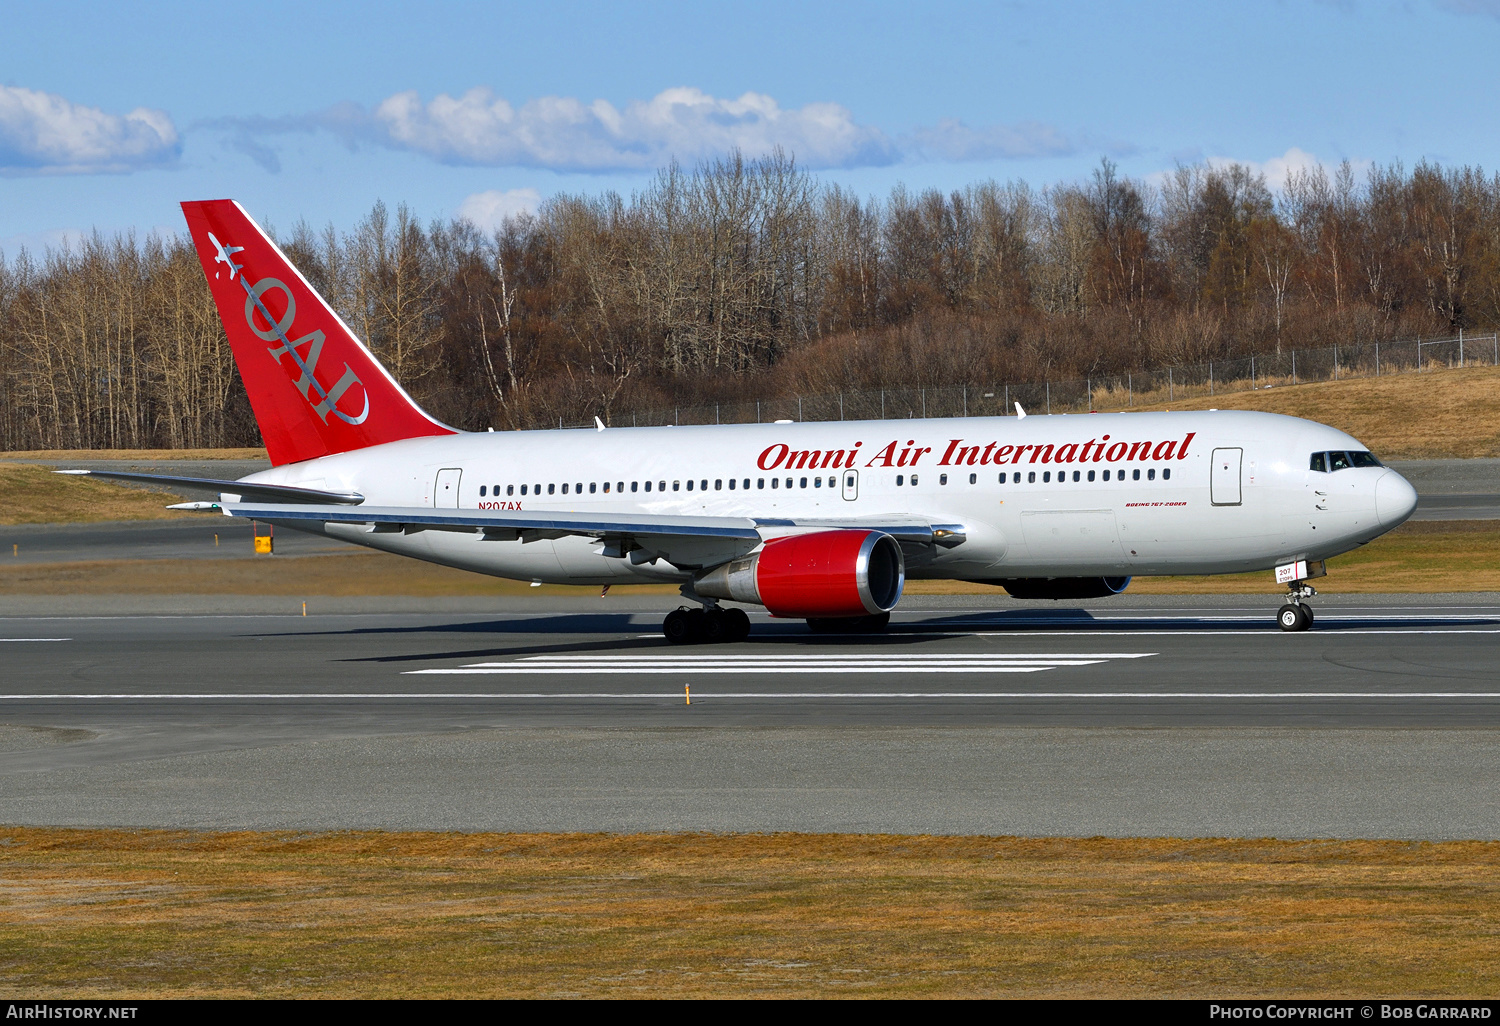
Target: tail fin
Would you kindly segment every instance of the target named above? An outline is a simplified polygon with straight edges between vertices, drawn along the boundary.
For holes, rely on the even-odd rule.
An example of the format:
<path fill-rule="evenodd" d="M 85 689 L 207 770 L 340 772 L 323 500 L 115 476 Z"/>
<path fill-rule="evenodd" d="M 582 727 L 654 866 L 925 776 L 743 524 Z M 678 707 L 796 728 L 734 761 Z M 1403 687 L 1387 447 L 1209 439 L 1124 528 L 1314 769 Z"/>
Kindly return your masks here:
<path fill-rule="evenodd" d="M 182 202 L 184 213 L 273 466 L 413 437 L 458 433 L 423 412 L 237 202 L 230 200 Z"/>

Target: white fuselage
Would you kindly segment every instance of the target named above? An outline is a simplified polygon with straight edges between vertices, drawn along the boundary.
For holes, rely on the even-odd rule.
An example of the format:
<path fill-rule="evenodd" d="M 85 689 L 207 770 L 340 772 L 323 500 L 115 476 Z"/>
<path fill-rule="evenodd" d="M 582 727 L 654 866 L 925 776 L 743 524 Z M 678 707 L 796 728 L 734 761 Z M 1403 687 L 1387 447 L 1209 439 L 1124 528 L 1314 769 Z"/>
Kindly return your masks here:
<path fill-rule="evenodd" d="M 1365 450 L 1346 433 L 1306 420 L 1261 412 L 1185 412 L 481 433 L 411 439 L 274 468 L 247 480 L 364 494 L 367 505 L 742 517 L 763 521 L 846 520 L 901 516 L 963 526 L 965 541 L 908 563 L 911 577 L 970 579 L 1227 573 L 1267 569 L 1293 561 L 1325 559 L 1367 542 L 1407 519 L 1415 505 L 1415 491 L 1397 473 L 1378 465 L 1321 472 L 1308 468 L 1313 452 Z M 594 584 L 687 580 L 691 574 L 663 560 L 641 564 L 601 553 L 599 543 L 583 537 L 521 542 L 453 532 L 375 533 L 355 524 L 327 524 L 326 534 L 380 549 L 492 575 L 551 583 Z M 770 524 L 762 534 L 820 529 L 813 525 Z"/>

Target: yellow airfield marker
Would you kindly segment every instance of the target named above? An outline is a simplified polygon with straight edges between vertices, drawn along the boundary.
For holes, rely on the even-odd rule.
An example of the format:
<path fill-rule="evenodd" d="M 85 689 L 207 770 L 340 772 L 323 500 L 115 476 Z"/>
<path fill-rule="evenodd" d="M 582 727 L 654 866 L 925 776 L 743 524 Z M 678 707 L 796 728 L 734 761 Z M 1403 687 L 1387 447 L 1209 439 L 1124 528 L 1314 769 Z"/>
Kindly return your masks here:
<path fill-rule="evenodd" d="M 304 618 L 307 614 L 307 603 L 304 601 L 302 604 L 302 615 Z"/>
<path fill-rule="evenodd" d="M 691 705 L 690 692 L 690 686 L 685 684 L 684 690 L 685 692 L 685 705 Z"/>

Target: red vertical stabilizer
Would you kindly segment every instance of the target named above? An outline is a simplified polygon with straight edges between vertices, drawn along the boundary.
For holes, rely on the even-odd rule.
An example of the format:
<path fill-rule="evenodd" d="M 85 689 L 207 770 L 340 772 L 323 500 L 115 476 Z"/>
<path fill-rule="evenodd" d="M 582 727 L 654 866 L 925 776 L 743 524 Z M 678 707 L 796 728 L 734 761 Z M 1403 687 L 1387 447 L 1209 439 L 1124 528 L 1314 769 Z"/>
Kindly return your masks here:
<path fill-rule="evenodd" d="M 273 465 L 282 465 L 413 437 L 458 433 L 423 412 L 245 211 L 233 200 L 182 202 L 187 223 Z"/>

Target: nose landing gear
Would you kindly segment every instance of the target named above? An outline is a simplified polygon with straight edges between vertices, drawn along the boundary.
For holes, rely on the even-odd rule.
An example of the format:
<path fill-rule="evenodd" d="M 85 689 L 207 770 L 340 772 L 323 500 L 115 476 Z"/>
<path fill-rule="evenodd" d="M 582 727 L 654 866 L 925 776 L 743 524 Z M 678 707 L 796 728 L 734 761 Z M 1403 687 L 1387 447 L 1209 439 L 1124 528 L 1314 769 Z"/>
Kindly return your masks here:
<path fill-rule="evenodd" d="M 1277 616 L 1277 623 L 1283 631 L 1304 631 L 1310 628 L 1315 620 L 1312 608 L 1304 603 L 1305 599 L 1313 597 L 1317 594 L 1315 589 L 1303 581 L 1296 581 L 1289 585 L 1288 602 L 1280 607 Z"/>

